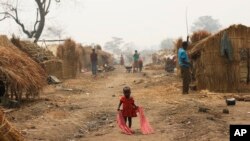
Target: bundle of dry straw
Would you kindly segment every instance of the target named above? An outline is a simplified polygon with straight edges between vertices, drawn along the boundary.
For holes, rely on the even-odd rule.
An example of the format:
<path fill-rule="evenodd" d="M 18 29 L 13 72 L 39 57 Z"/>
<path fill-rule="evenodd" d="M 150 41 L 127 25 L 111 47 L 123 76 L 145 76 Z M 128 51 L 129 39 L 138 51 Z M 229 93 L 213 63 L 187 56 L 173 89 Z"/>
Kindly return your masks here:
<path fill-rule="evenodd" d="M 45 61 L 41 63 L 41 65 L 45 70 L 48 75 L 51 75 L 56 76 L 56 77 L 61 79 L 62 77 L 63 79 L 63 71 L 62 67 L 63 69 L 63 64 L 62 60 L 57 59 L 53 59 L 51 60 Z"/>
<path fill-rule="evenodd" d="M 46 85 L 46 79 L 44 70 L 34 61 L 24 53 L 17 48 L 10 42 L 6 36 L 0 36 L 0 73 L 1 75 L 6 77 L 6 80 L 10 87 L 12 91 L 18 91 L 20 92 L 24 90 L 25 91 L 38 91 L 43 88 L 42 87 Z"/>
<path fill-rule="evenodd" d="M 64 78 L 75 78 L 76 76 L 79 65 L 79 59 L 80 53 L 78 52 L 76 43 L 72 40 L 71 39 L 67 39 L 63 44 L 59 45 L 59 47 L 57 49 L 57 57 L 59 57 L 62 61 L 63 59 L 63 74 Z"/>
<path fill-rule="evenodd" d="M 11 125 L 6 118 L 4 112 L 2 108 L 0 110 L 0 123 L 1 121 L 0 126 L 0 141 L 24 141 L 24 138 L 20 132 L 18 131 L 12 126 Z"/>
<path fill-rule="evenodd" d="M 211 33 L 205 30 L 199 30 L 201 31 L 197 31 L 192 34 L 191 38 L 191 42 L 194 43 L 195 43 L 211 35 Z"/>
<path fill-rule="evenodd" d="M 101 65 L 108 64 L 112 64 L 114 60 L 113 56 L 109 53 L 102 50 L 101 51 L 101 47 L 99 45 L 95 47 L 98 58 L 98 65 L 103 66 Z M 92 53 L 92 49 L 94 49 L 90 46 L 85 46 L 83 47 L 84 53 L 84 66 L 85 68 L 89 68 L 91 67 L 90 54 Z"/>
<path fill-rule="evenodd" d="M 28 41 L 22 41 L 19 39 L 13 36 L 11 40 L 12 43 L 22 51 L 26 53 L 34 60 L 39 63 L 43 62 L 44 61 L 54 59 L 56 58 L 51 51 L 45 49 L 40 47 L 40 46 L 35 43 Z"/>

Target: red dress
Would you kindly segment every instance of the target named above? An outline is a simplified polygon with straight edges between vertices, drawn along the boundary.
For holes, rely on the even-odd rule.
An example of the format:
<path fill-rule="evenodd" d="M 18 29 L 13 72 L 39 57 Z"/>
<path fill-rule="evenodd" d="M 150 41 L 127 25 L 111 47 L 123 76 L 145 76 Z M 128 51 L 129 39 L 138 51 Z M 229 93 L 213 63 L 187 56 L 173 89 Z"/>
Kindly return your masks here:
<path fill-rule="evenodd" d="M 134 101 L 133 97 L 131 97 L 128 99 L 124 96 L 122 96 L 120 100 L 123 105 L 122 115 L 125 117 L 137 117 L 136 110 L 136 108 L 134 106 Z"/>

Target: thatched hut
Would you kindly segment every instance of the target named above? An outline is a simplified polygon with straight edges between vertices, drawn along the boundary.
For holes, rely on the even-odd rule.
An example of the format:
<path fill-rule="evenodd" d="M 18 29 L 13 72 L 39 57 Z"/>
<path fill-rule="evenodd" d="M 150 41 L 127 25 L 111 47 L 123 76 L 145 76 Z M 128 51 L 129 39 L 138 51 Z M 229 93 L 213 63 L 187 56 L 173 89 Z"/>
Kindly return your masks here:
<path fill-rule="evenodd" d="M 41 65 L 44 68 L 47 75 L 51 75 L 55 76 L 59 78 L 62 78 L 63 72 L 62 64 L 62 60 L 58 59 L 52 52 L 45 48 L 40 47 L 38 44 L 28 41 L 21 41 L 20 39 L 13 37 L 12 36 L 11 42 L 22 51 L 24 52 L 35 61 Z"/>
<path fill-rule="evenodd" d="M 198 89 L 207 89 L 211 91 L 220 92 L 240 92 L 244 91 L 244 86 L 247 86 L 250 80 L 250 45 L 250 28 L 242 25 L 232 25 L 232 26 L 202 40 L 195 45 L 189 52 L 190 56 L 191 56 L 194 68 L 194 78 L 196 81 L 196 85 Z M 224 40 L 227 35 L 227 40 L 226 51 L 224 47 L 225 47 Z"/>
<path fill-rule="evenodd" d="M 46 85 L 46 79 L 45 72 L 36 62 L 31 59 L 28 55 L 21 51 L 10 42 L 6 36 L 0 36 L 0 79 L 3 83 L 4 81 L 5 89 L 6 89 L 5 96 L 8 97 L 10 93 L 12 98 L 16 97 L 15 98 L 19 100 L 23 97 L 22 96 L 23 92 L 26 92 L 27 97 L 31 95 L 37 95 L 39 91 L 39 90 L 43 89 L 41 88 Z"/>

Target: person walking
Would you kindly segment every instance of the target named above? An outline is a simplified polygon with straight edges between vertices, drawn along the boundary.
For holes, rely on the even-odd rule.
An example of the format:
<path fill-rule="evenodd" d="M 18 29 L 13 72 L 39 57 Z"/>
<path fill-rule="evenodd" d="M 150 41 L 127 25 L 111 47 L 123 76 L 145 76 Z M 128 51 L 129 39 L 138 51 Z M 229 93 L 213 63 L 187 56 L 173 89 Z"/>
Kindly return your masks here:
<path fill-rule="evenodd" d="M 136 111 L 138 107 L 135 104 L 133 97 L 131 95 L 131 91 L 130 87 L 124 87 L 123 90 L 124 97 L 123 95 L 120 99 L 120 100 L 117 111 L 121 111 L 124 118 L 125 122 L 126 125 L 128 119 L 128 127 L 131 128 L 132 124 L 132 117 L 137 117 Z M 120 109 L 121 105 L 123 105 L 123 109 L 121 110 Z"/>
<path fill-rule="evenodd" d="M 97 69 L 98 57 L 95 51 L 95 49 L 92 49 L 92 53 L 91 53 L 90 57 L 92 68 L 92 75 L 96 76 L 97 74 Z"/>
<path fill-rule="evenodd" d="M 183 89 L 182 93 L 184 94 L 188 94 L 189 92 L 189 85 L 191 81 L 190 68 L 190 63 L 187 53 L 188 42 L 183 42 L 181 48 L 179 48 L 178 53 L 178 62 L 181 69 L 181 73 L 183 81 Z"/>

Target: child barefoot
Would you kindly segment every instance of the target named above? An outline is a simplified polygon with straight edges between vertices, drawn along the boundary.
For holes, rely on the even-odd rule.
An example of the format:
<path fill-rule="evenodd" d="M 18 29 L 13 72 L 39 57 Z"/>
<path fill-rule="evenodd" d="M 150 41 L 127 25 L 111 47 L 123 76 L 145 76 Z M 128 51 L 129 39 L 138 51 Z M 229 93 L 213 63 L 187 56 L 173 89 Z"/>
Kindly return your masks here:
<path fill-rule="evenodd" d="M 123 90 L 124 96 L 121 97 L 119 105 L 117 110 L 120 111 L 120 106 L 123 104 L 122 114 L 124 118 L 125 122 L 126 124 L 128 119 L 128 125 L 130 129 L 132 125 L 132 117 L 136 117 L 137 116 L 136 113 L 137 106 L 134 103 L 134 101 L 133 97 L 130 97 L 131 92 L 130 87 L 124 87 Z"/>

